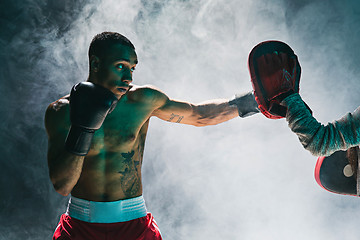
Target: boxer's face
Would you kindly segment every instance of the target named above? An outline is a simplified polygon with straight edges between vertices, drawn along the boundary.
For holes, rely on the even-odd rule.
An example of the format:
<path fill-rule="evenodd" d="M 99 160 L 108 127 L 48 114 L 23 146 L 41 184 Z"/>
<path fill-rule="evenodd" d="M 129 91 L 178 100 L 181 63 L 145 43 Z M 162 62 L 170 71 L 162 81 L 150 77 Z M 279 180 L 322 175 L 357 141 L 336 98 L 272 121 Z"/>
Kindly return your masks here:
<path fill-rule="evenodd" d="M 126 93 L 129 89 L 129 85 L 132 81 L 132 75 L 137 63 L 137 56 L 135 50 L 130 47 L 119 44 L 114 44 L 111 48 L 107 56 L 103 60 L 99 60 L 97 75 L 97 83 L 107 88 L 113 92 L 116 96 L 120 97 Z"/>

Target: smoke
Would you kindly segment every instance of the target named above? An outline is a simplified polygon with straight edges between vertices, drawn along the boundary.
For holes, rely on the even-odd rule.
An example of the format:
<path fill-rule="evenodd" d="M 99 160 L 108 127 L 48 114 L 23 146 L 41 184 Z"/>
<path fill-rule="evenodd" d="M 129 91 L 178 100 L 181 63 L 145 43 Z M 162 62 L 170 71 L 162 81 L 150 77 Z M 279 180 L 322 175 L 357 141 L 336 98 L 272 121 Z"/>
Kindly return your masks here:
<path fill-rule="evenodd" d="M 287 42 L 298 55 L 302 67 L 301 94 L 313 111 L 315 117 L 324 123 L 338 118 L 359 106 L 359 91 L 357 73 L 360 5 L 355 1 L 340 1 L 278 0 L 267 1 L 259 0 L 230 1 L 210 0 L 103 1 L 99 0 L 65 1 L 42 1 L 38 0 L 16 1 L 3 0 L 0 4 L 0 98 L 1 141 L 0 194 L 0 239 L 49 239 L 54 230 L 60 214 L 64 212 L 67 200 L 54 191 L 49 180 L 46 159 L 47 138 L 43 125 L 43 117 L 48 104 L 66 94 L 74 83 L 86 80 L 88 71 L 87 50 L 93 35 L 103 31 L 117 31 L 128 37 L 136 47 L 139 63 L 134 74 L 134 85 L 152 84 L 160 88 L 170 97 L 195 103 L 214 98 L 230 98 L 233 94 L 251 91 L 247 63 L 248 54 L 254 45 L 264 40 L 275 39 Z M 221 125 L 200 128 L 164 122 L 156 118 L 151 119 L 145 150 L 143 172 L 144 194 L 148 209 L 154 214 L 165 239 L 355 239 L 359 235 L 358 198 L 331 194 L 320 188 L 313 179 L 313 172 L 316 159 L 303 149 L 295 135 L 291 133 L 284 120 L 269 120 L 259 114 L 245 119 L 234 119 Z"/>

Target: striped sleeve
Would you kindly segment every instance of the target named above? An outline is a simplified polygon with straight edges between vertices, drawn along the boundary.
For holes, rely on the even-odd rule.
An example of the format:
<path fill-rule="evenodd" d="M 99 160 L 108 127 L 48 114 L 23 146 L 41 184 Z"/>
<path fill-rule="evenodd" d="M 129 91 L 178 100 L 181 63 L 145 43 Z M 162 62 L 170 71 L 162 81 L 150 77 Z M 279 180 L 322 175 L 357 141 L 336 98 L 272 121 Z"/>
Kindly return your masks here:
<path fill-rule="evenodd" d="M 298 137 L 302 145 L 315 156 L 327 156 L 338 150 L 345 150 L 349 148 L 360 144 L 360 106 L 352 113 L 348 113 L 340 119 L 324 125 L 318 122 L 311 114 L 305 105 L 299 94 L 295 93 L 284 99 L 282 104 L 288 108 L 286 119 L 290 128 Z"/>

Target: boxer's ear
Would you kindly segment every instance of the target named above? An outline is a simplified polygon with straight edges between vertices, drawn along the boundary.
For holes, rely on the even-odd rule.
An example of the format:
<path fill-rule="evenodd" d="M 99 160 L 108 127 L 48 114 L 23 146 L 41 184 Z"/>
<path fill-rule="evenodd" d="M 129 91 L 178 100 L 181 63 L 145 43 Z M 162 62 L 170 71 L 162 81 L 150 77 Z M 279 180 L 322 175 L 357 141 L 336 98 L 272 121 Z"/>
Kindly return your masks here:
<path fill-rule="evenodd" d="M 93 55 L 90 58 L 90 73 L 91 71 L 96 72 L 100 71 L 99 70 L 100 64 L 100 60 L 97 56 Z"/>

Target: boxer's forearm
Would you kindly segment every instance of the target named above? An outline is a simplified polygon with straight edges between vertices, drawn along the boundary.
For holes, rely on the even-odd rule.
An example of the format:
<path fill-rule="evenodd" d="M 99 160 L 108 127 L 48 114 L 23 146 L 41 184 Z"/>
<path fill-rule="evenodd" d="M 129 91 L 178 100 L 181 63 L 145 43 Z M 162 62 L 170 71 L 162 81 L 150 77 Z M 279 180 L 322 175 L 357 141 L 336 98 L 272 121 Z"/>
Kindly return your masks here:
<path fill-rule="evenodd" d="M 217 100 L 212 100 L 204 102 L 199 104 L 193 105 L 193 113 L 191 118 L 194 119 L 192 125 L 198 126 L 202 126 L 215 125 L 229 120 L 239 116 L 237 107 L 233 105 L 229 105 L 229 100 L 225 99 L 215 99 Z"/>
<path fill-rule="evenodd" d="M 283 100 L 282 104 L 288 108 L 286 118 L 290 128 L 298 137 L 303 146 L 314 155 L 319 156 L 327 156 L 338 150 L 345 150 L 349 148 L 360 144 L 360 108 L 355 111 L 353 115 L 349 113 L 339 120 L 323 125 L 314 118 L 303 102 L 299 94 L 294 94 Z"/>
<path fill-rule="evenodd" d="M 197 122 L 200 123 L 200 126 L 215 125 L 229 120 L 236 117 L 247 117 L 259 112 L 254 96 L 251 92 L 245 94 L 239 95 L 235 95 L 235 97 L 230 100 L 226 99 L 221 99 L 211 100 L 198 104 L 193 107 L 194 116 L 197 118 Z"/>
<path fill-rule="evenodd" d="M 51 181 L 56 191 L 60 194 L 64 196 L 69 195 L 73 188 L 76 184 L 80 176 L 84 160 L 84 156 L 79 156 L 69 152 L 65 150 L 65 149 L 55 156 L 51 157 L 51 156 L 48 157 L 49 173 Z"/>

